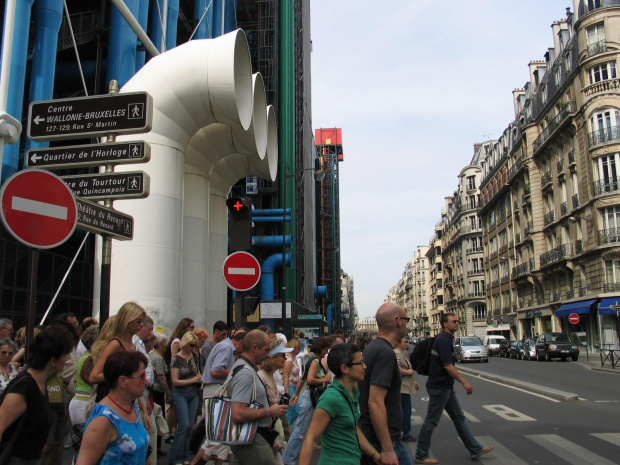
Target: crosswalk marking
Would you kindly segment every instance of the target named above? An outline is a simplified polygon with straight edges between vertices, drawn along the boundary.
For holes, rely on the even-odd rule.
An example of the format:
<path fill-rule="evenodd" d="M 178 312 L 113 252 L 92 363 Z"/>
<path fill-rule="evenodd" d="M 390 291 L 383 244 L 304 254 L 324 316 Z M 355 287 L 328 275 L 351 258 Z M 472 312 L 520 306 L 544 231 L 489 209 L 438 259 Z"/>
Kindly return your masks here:
<path fill-rule="evenodd" d="M 617 446 L 620 446 L 620 433 L 589 433 L 593 436 L 606 441 L 613 444 Z"/>
<path fill-rule="evenodd" d="M 528 463 L 521 459 L 515 454 L 508 449 L 499 442 L 490 436 L 477 436 L 476 438 L 483 447 L 490 446 L 494 447 L 491 457 L 501 457 L 501 460 L 497 461 L 503 465 L 525 465 Z"/>
<path fill-rule="evenodd" d="M 554 434 L 542 434 L 538 435 L 526 435 L 524 436 L 539 445 L 571 464 L 576 465 L 590 464 L 605 465 L 616 465 L 615 462 L 610 461 L 578 445 L 573 442 Z"/>
<path fill-rule="evenodd" d="M 535 419 L 508 407 L 504 405 L 483 405 L 483 408 L 509 421 L 516 421 L 520 422 L 527 421 L 537 421 Z"/>

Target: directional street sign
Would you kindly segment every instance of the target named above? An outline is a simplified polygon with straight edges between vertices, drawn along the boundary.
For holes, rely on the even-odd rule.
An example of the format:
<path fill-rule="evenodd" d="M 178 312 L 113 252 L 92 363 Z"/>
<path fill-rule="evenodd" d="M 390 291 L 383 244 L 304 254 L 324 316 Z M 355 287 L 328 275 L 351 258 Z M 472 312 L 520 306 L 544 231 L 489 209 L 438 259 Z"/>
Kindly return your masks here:
<path fill-rule="evenodd" d="M 110 94 L 76 98 L 41 101 L 31 103 L 29 111 L 28 126 L 28 137 L 37 141 L 44 141 L 111 134 L 141 133 L 150 131 L 152 123 L 152 99 L 148 93 L 144 92 L 136 93 Z"/>
<path fill-rule="evenodd" d="M 142 141 L 134 141 L 132 142 L 111 143 L 81 146 L 74 146 L 34 149 L 27 151 L 26 163 L 29 168 L 64 169 L 102 165 L 107 163 L 116 164 L 125 164 L 144 163 L 150 160 L 150 145 Z"/>
<path fill-rule="evenodd" d="M 239 291 L 246 291 L 253 288 L 257 284 L 260 279 L 261 273 L 261 269 L 257 259 L 252 255 L 246 252 L 239 251 L 231 254 L 225 259 L 223 266 L 223 273 L 224 279 L 229 288 Z"/>
<path fill-rule="evenodd" d="M 44 249 L 55 247 L 65 242 L 72 234 L 76 226 L 76 202 L 71 192 L 63 181 L 52 173 L 41 170 L 25 170 L 17 173 L 8 179 L 0 191 L 0 199 L 1 205 L 0 214 L 2 222 L 7 229 L 17 240 L 30 247 Z"/>
<path fill-rule="evenodd" d="M 570 314 L 568 319 L 571 324 L 575 325 L 579 323 L 580 319 L 580 318 L 579 314 L 573 313 L 571 314 Z"/>
<path fill-rule="evenodd" d="M 61 177 L 74 194 L 74 196 L 91 199 L 115 199 L 144 198 L 149 196 L 150 180 L 149 175 L 141 171 L 133 172 L 106 172 L 97 174 L 87 175 L 65 176 Z"/>
<path fill-rule="evenodd" d="M 77 227 L 80 229 L 103 235 L 109 236 L 119 240 L 131 240 L 133 237 L 133 217 L 118 211 L 78 197 L 77 196 L 76 201 L 78 209 Z"/>

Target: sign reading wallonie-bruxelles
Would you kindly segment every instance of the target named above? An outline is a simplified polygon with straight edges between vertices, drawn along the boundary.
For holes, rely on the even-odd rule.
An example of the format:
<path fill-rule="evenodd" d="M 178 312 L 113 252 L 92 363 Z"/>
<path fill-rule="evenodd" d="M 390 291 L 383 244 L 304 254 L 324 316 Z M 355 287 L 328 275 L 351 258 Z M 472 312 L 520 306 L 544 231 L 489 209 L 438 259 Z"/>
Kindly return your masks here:
<path fill-rule="evenodd" d="M 32 102 L 29 109 L 28 130 L 28 137 L 36 141 L 45 141 L 102 135 L 150 132 L 152 124 L 152 99 L 148 93 L 143 92 L 135 93 L 111 94 L 65 99 Z"/>

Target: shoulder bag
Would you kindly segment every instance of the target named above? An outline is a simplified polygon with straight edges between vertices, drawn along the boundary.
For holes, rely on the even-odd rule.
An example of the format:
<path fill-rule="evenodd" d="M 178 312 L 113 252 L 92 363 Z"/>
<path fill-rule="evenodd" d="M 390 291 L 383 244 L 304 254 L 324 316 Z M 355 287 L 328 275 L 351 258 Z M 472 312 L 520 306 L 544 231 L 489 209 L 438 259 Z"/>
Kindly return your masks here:
<path fill-rule="evenodd" d="M 237 367 L 230 372 L 225 382 L 215 393 L 212 397 L 205 398 L 205 419 L 206 437 L 210 440 L 229 445 L 244 445 L 253 443 L 258 429 L 259 419 L 252 422 L 236 423 L 232 421 L 232 402 L 230 398 L 226 396 L 228 386 L 237 372 L 244 368 L 251 369 L 245 365 Z M 256 380 L 252 372 L 252 392 L 251 401 L 249 407 L 255 409 L 265 407 L 256 401 Z"/>

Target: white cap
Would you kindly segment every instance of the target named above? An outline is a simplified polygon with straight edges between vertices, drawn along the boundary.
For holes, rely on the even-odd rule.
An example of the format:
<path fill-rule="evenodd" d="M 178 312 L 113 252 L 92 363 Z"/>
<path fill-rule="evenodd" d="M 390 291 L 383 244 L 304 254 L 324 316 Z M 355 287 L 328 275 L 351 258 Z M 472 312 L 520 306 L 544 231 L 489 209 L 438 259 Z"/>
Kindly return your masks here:
<path fill-rule="evenodd" d="M 293 351 L 295 349 L 285 347 L 284 344 L 280 343 L 280 344 L 270 351 L 269 355 L 272 357 L 280 353 L 288 353 Z"/>

